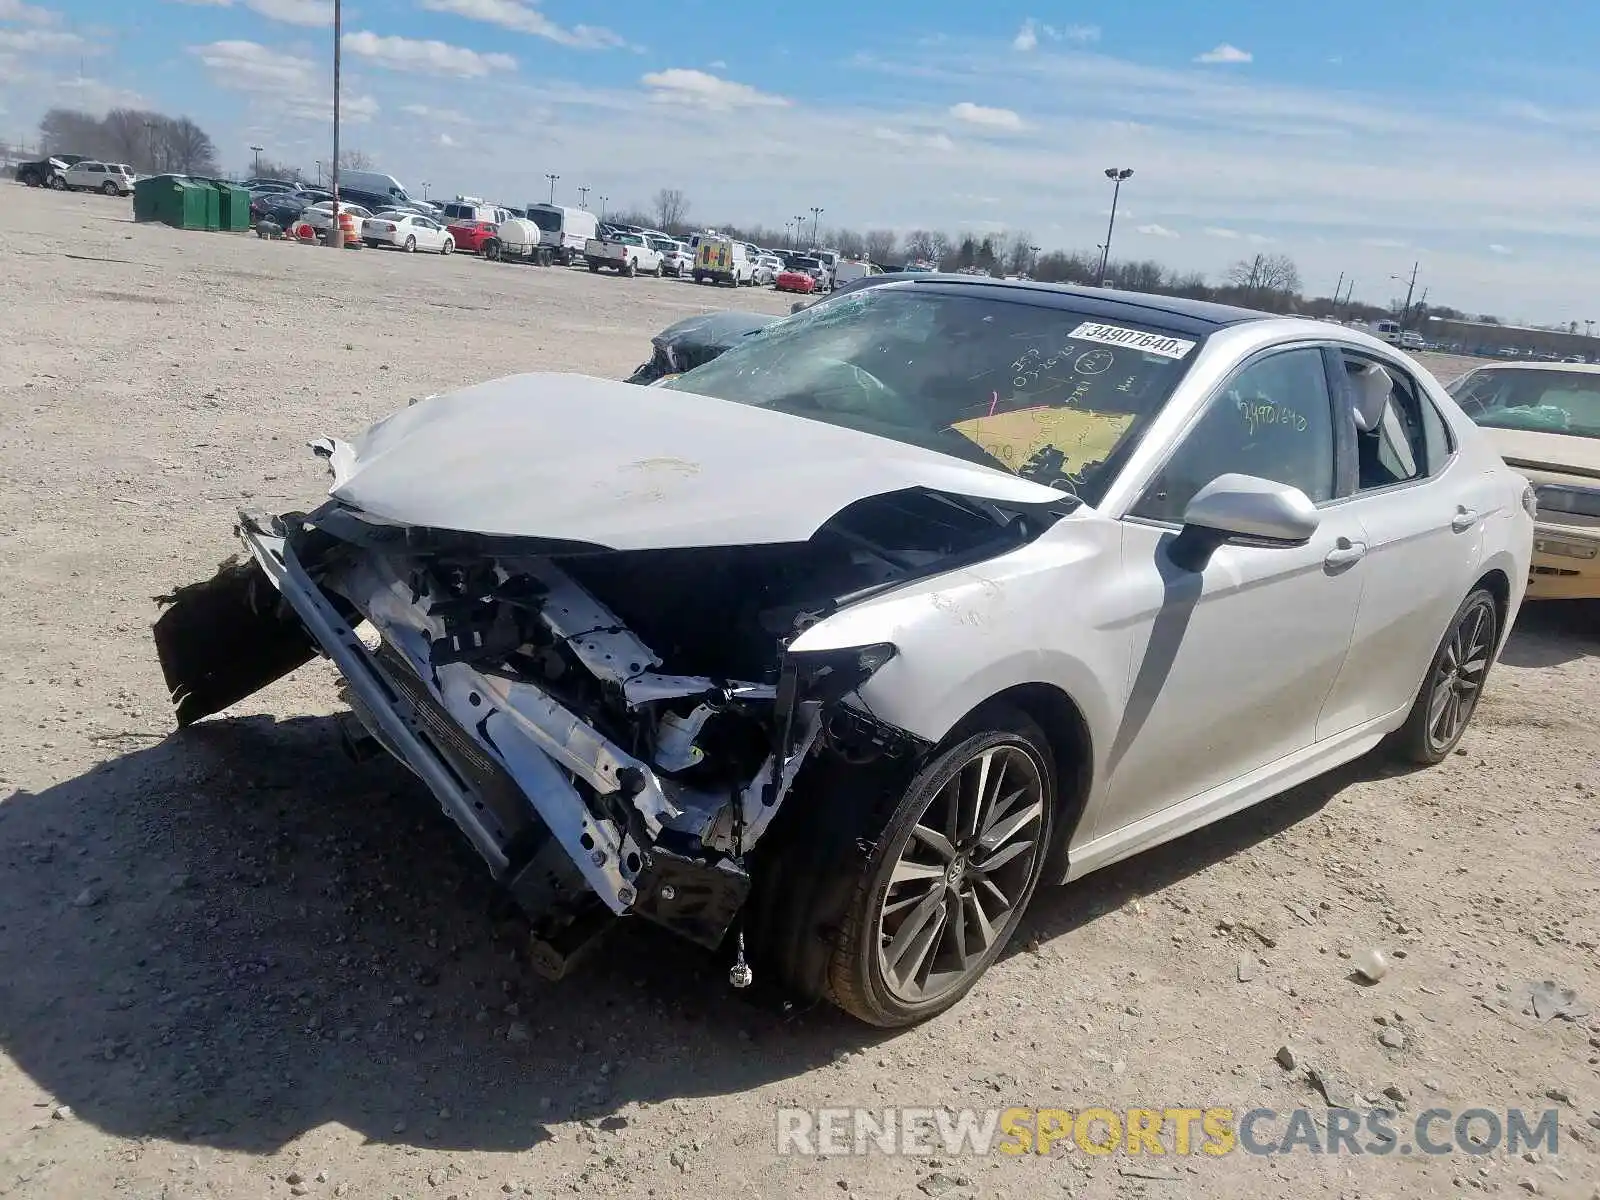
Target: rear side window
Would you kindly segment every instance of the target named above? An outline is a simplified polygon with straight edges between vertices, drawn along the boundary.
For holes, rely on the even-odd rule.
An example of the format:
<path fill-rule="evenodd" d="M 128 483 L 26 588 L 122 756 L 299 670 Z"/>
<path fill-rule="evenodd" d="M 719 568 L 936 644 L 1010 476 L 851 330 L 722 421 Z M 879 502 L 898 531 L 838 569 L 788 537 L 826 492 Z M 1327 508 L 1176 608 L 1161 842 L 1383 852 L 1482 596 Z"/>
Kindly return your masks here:
<path fill-rule="evenodd" d="M 1441 467 L 1450 454 L 1449 439 L 1441 418 L 1414 380 L 1403 370 L 1388 363 L 1379 364 L 1356 355 L 1345 354 L 1346 369 L 1354 388 L 1373 386 L 1372 380 L 1387 380 L 1389 397 L 1375 429 L 1357 432 L 1358 489 L 1366 491 L 1425 478 Z M 1380 365 L 1383 375 L 1373 374 L 1371 366 Z M 1433 426 L 1431 439 L 1428 426 Z"/>

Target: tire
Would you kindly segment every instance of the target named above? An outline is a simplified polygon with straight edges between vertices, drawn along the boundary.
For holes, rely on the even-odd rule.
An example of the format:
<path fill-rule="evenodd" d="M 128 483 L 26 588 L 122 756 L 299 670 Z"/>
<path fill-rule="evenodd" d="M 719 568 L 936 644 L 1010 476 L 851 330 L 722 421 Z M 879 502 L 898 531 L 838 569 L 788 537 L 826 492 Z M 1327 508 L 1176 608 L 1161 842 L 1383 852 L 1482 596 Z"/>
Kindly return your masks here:
<path fill-rule="evenodd" d="M 373 249 L 379 248 L 380 244 L 379 240 L 375 239 L 363 239 L 364 243 L 368 248 Z"/>
<path fill-rule="evenodd" d="M 900 795 L 886 794 L 859 767 L 841 766 L 839 779 L 824 779 L 811 796 L 791 797 L 784 813 L 788 827 L 776 862 L 763 869 L 748 946 L 791 987 L 820 993 L 845 1012 L 871 1025 L 893 1029 L 924 1021 L 956 1005 L 999 956 L 1020 922 L 1049 857 L 1055 809 L 1055 766 L 1043 731 L 1021 711 L 998 706 L 980 713 L 941 750 L 924 762 Z M 985 825 L 973 790 L 982 780 L 989 803 L 1012 801 Z M 978 829 L 951 837 L 951 803 L 963 823 Z M 977 866 L 998 859 L 992 878 Z M 934 930 L 927 945 L 919 945 L 919 934 Z M 1014 797 L 1001 785 L 1023 784 Z M 795 805 L 795 801 L 824 798 L 823 803 Z"/>
<path fill-rule="evenodd" d="M 655 278 L 662 278 L 665 273 L 664 265 L 658 260 L 654 272 Z"/>
<path fill-rule="evenodd" d="M 629 257 L 620 269 L 619 273 L 627 277 L 632 278 L 637 275 L 637 261 Z"/>
<path fill-rule="evenodd" d="M 1455 613 L 1430 664 L 1406 722 L 1393 736 L 1391 749 L 1399 758 L 1423 765 L 1437 764 L 1452 752 L 1464 734 L 1485 685 L 1498 644 L 1500 628 L 1499 606 L 1492 593 L 1481 587 L 1469 594 Z"/>
<path fill-rule="evenodd" d="M 102 185 L 101 190 L 105 196 L 112 197 L 118 195 L 119 190 L 114 183 L 108 181 Z"/>
<path fill-rule="evenodd" d="M 454 252 L 455 246 L 453 239 L 447 237 L 444 242 L 441 248 L 441 254 L 447 256 Z"/>
<path fill-rule="evenodd" d="M 49 180 L 49 185 L 52 190 L 64 191 L 68 190 L 67 185 L 63 177 L 59 175 L 52 175 Z"/>
<path fill-rule="evenodd" d="M 598 273 L 600 268 L 599 264 L 591 261 L 587 263 L 588 268 L 591 273 Z"/>
<path fill-rule="evenodd" d="M 414 253 L 417 247 L 416 238 L 413 236 L 408 236 L 401 249 L 406 253 Z"/>
<path fill-rule="evenodd" d="M 498 239 L 490 238 L 482 244 L 481 251 L 487 261 L 498 261 L 501 256 L 501 245 Z"/>

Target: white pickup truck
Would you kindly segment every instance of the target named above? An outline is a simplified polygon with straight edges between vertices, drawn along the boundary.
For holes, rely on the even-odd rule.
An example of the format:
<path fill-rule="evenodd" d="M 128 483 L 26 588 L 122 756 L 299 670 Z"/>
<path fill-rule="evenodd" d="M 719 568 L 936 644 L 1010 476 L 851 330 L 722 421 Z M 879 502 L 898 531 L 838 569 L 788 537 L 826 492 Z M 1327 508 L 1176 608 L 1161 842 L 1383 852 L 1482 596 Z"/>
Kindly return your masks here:
<path fill-rule="evenodd" d="M 624 276 L 634 276 L 642 272 L 661 276 L 663 272 L 663 256 L 640 234 L 620 232 L 586 240 L 584 250 L 585 261 L 590 272 L 597 272 L 603 267 L 614 269 Z"/>

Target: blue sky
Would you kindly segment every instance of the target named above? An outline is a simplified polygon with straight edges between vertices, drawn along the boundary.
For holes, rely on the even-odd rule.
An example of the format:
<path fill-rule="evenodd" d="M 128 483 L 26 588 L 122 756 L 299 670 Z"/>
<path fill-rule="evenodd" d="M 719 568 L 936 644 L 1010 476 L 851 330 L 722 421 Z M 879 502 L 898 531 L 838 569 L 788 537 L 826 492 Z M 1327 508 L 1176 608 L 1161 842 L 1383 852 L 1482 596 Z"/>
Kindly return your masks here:
<path fill-rule="evenodd" d="M 418 192 L 480 194 L 515 203 L 546 197 L 548 171 L 569 203 L 580 184 L 617 205 L 642 205 L 659 186 L 682 188 L 696 221 L 757 220 L 774 225 L 821 204 L 823 225 L 1026 232 L 1041 246 L 1091 249 L 1103 239 L 1110 190 L 1102 169 L 1129 165 L 1113 250 L 1220 277 L 1230 262 L 1261 250 L 1294 257 L 1309 291 L 1328 294 L 1342 271 L 1370 302 L 1388 302 L 1415 260 L 1431 300 L 1528 320 L 1600 319 L 1589 279 L 1599 277 L 1600 10 L 1577 4 L 1345 0 L 1333 8 L 1257 0 L 1109 5 L 989 2 L 743 4 L 717 0 L 354 0 L 344 5 L 346 141 Z M 247 170 L 250 144 L 307 169 L 330 148 L 331 0 L 0 0 L 0 136 L 31 136 L 45 107 L 138 104 L 194 117 L 216 138 L 227 168 Z"/>

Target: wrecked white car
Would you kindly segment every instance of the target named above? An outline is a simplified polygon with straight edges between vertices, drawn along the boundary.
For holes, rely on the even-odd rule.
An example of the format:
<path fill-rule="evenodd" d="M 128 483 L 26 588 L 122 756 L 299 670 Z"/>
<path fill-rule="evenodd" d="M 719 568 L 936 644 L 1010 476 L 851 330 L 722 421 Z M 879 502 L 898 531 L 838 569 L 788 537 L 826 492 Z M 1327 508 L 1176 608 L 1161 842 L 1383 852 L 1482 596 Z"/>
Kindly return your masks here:
<path fill-rule="evenodd" d="M 223 710 L 321 652 L 342 671 L 360 731 L 418 774 L 531 920 L 538 961 L 553 976 L 620 916 L 641 916 L 706 947 L 728 946 L 736 985 L 758 970 L 878 1025 L 906 1025 L 952 1005 L 1002 952 L 1038 883 L 1074 877 L 1207 822 L 1365 751 L 1395 729 L 1412 756 L 1435 762 L 1455 745 L 1523 591 L 1531 531 L 1524 490 L 1442 392 L 1379 343 L 1351 331 L 1179 301 L 994 281 L 933 279 L 880 285 L 789 317 L 704 364 L 653 387 L 549 373 L 497 380 L 405 408 L 351 442 L 317 442 L 334 475 L 328 500 L 310 513 L 240 516 L 248 559 L 171 596 L 154 634 L 181 725 Z M 1389 463 L 1380 440 L 1413 421 L 1438 435 L 1405 450 L 1416 486 L 1363 496 L 1365 466 Z"/>

